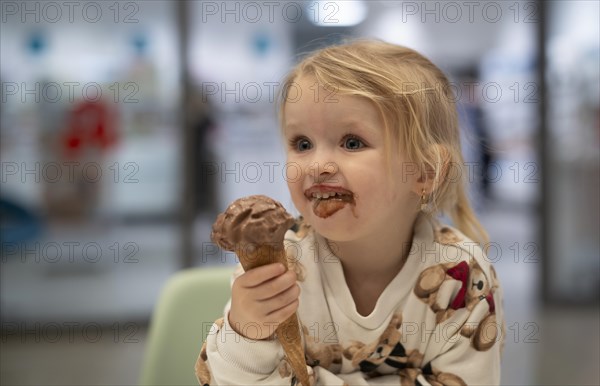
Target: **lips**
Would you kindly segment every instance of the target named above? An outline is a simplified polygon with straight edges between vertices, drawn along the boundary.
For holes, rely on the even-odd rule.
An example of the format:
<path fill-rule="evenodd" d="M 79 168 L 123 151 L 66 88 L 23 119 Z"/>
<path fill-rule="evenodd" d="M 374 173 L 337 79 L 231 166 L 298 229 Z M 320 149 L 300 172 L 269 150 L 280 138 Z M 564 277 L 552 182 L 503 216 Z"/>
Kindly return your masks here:
<path fill-rule="evenodd" d="M 348 204 L 355 205 L 354 194 L 350 191 L 341 187 L 325 185 L 316 185 L 304 191 L 305 197 L 313 202 L 313 213 L 317 216 L 323 218 L 327 218 L 343 208 Z"/>
<path fill-rule="evenodd" d="M 353 199 L 354 194 L 350 191 L 341 187 L 326 185 L 315 185 L 308 189 L 304 193 L 306 198 L 310 200 L 314 199 L 318 199 L 339 198 L 345 201 L 349 201 L 349 199 Z"/>

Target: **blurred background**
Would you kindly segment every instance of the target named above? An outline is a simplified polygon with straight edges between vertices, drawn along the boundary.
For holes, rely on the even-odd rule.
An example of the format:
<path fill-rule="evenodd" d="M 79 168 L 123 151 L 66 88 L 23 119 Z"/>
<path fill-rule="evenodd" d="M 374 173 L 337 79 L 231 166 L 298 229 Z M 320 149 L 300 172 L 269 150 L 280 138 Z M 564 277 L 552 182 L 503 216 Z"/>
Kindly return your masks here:
<path fill-rule="evenodd" d="M 279 200 L 295 214 L 282 174 L 285 160 L 276 122 L 275 95 L 283 76 L 304 53 L 349 37 L 374 37 L 415 48 L 430 58 L 449 75 L 459 102 L 473 203 L 494 244 L 490 254 L 504 287 L 507 330 L 502 372 L 502 384 L 599 384 L 600 342 L 600 203 L 600 16 L 599 1 L 476 1 L 464 2 L 358 1 L 272 1 L 268 2 L 160 1 L 1 1 L 0 76 L 2 95 L 0 120 L 1 310 L 0 384 L 7 385 L 129 385 L 138 382 L 153 308 L 167 279 L 182 269 L 233 264 L 233 257 L 216 250 L 208 238 L 214 217 L 234 199 L 248 194 L 267 194 Z"/>

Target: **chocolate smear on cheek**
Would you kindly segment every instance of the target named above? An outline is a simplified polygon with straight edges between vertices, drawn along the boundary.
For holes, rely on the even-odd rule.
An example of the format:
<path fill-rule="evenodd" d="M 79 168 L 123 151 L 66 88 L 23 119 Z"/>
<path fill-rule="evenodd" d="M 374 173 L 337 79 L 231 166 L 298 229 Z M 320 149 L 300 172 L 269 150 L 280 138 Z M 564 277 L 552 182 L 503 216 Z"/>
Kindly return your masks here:
<path fill-rule="evenodd" d="M 327 218 L 331 216 L 337 212 L 342 209 L 348 204 L 350 204 L 354 217 L 358 217 L 355 211 L 355 203 L 354 196 L 342 196 L 341 198 L 319 199 L 315 199 L 313 203 L 313 213 L 317 216 L 323 218 Z"/>

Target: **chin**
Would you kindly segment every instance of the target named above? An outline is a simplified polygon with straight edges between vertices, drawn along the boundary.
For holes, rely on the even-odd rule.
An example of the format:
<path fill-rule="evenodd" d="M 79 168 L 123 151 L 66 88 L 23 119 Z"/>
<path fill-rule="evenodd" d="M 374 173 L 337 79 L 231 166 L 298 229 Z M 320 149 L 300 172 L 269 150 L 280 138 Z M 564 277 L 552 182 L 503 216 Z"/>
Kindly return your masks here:
<path fill-rule="evenodd" d="M 316 232 L 328 240 L 333 242 L 337 241 L 341 242 L 348 241 L 355 239 L 355 234 L 357 230 L 357 224 L 354 223 L 357 219 L 348 208 L 345 208 L 327 218 L 321 218 L 312 213 L 312 207 L 309 213 L 303 216 Z"/>

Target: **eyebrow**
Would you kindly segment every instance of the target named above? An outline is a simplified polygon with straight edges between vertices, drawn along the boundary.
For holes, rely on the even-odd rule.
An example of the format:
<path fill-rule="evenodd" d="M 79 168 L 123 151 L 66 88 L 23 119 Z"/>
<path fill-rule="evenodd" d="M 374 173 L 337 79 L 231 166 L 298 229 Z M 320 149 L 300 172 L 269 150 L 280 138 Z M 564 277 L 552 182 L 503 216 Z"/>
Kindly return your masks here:
<path fill-rule="evenodd" d="M 370 124 L 366 124 L 365 122 L 352 119 L 353 120 L 342 121 L 341 126 L 342 127 L 346 129 L 365 130 L 368 132 L 372 133 L 376 133 L 377 129 L 371 125 Z"/>
<path fill-rule="evenodd" d="M 285 124 L 285 122 L 282 128 L 282 130 L 285 135 L 285 132 L 289 130 L 293 131 L 296 130 L 300 130 L 299 126 L 293 123 Z"/>
<path fill-rule="evenodd" d="M 377 130 L 370 125 L 365 124 L 363 121 L 352 119 L 353 120 L 340 121 L 339 127 L 346 129 L 366 129 L 367 131 L 374 132 Z M 299 129 L 299 125 L 295 122 L 290 123 L 286 123 L 283 128 L 293 130 Z"/>

